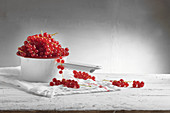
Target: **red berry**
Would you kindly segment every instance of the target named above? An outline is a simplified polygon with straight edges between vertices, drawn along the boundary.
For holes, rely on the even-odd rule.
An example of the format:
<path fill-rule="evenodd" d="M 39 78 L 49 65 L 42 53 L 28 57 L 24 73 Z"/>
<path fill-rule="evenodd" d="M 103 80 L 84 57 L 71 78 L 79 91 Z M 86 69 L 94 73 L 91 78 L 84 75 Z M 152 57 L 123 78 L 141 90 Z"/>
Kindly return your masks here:
<path fill-rule="evenodd" d="M 38 57 L 40 55 L 36 54 L 35 53 L 35 57 Z"/>
<path fill-rule="evenodd" d="M 61 59 L 62 59 L 62 56 L 58 57 Z"/>
<path fill-rule="evenodd" d="M 55 81 L 58 79 L 54 78 L 52 80 L 53 82 L 57 82 Z"/>
<path fill-rule="evenodd" d="M 143 80 L 142 82 L 141 80 L 141 84 L 144 84 Z"/>
<path fill-rule="evenodd" d="M 136 80 L 136 84 L 139 84 L 141 82 L 137 81 Z"/>
<path fill-rule="evenodd" d="M 60 85 L 60 80 L 56 80 L 55 85 Z"/>
<path fill-rule="evenodd" d="M 61 45 L 59 43 L 58 48 L 61 48 Z"/>
<path fill-rule="evenodd" d="M 40 56 L 43 56 L 44 53 L 42 52 L 40 52 Z"/>
<path fill-rule="evenodd" d="M 124 87 L 124 82 L 121 82 L 120 85 L 122 87 Z"/>
<path fill-rule="evenodd" d="M 35 56 L 35 52 L 34 54 L 32 50 L 30 53 L 32 53 L 31 56 L 34 57 Z"/>
<path fill-rule="evenodd" d="M 137 84 L 139 85 L 136 87 L 140 88 L 141 86 L 141 84 Z"/>
<path fill-rule="evenodd" d="M 28 42 L 26 41 L 24 41 L 24 45 L 28 44 Z"/>
<path fill-rule="evenodd" d="M 69 51 L 69 49 L 67 48 L 64 49 L 67 51 Z"/>
<path fill-rule="evenodd" d="M 53 38 L 51 38 L 51 42 L 55 42 L 55 39 Z"/>
<path fill-rule="evenodd" d="M 73 76 L 76 78 L 78 78 L 78 76 L 76 75 Z"/>
<path fill-rule="evenodd" d="M 77 84 L 76 87 L 77 89 L 81 87 Z"/>
<path fill-rule="evenodd" d="M 69 54 L 69 52 L 65 52 L 65 56 L 68 56 Z"/>
<path fill-rule="evenodd" d="M 92 80 L 95 81 L 95 77 L 93 75 Z"/>
<path fill-rule="evenodd" d="M 47 37 L 48 34 L 46 32 L 42 35 L 45 37 Z"/>
<path fill-rule="evenodd" d="M 54 83 L 52 82 L 50 82 L 50 86 L 54 86 Z"/>
<path fill-rule="evenodd" d="M 42 34 L 39 34 L 39 37 L 42 37 Z"/>
<path fill-rule="evenodd" d="M 140 86 L 143 87 L 145 85 L 141 83 Z"/>
<path fill-rule="evenodd" d="M 62 64 L 61 69 L 62 70 L 64 70 L 64 66 Z"/>
<path fill-rule="evenodd" d="M 64 79 L 62 79 L 62 83 L 63 83 L 67 80 Z"/>
<path fill-rule="evenodd" d="M 38 50 L 35 50 L 35 53 L 38 53 Z"/>
<path fill-rule="evenodd" d="M 38 34 L 34 35 L 32 36 L 38 37 Z"/>
<path fill-rule="evenodd" d="M 142 81 L 141 80 L 140 86 L 143 87 L 144 86 L 144 82 Z"/>
<path fill-rule="evenodd" d="M 60 69 L 59 74 L 62 74 L 64 72 L 61 70 Z"/>
<path fill-rule="evenodd" d="M 61 63 L 64 63 L 64 60 L 61 60 Z"/>
<path fill-rule="evenodd" d="M 124 80 L 122 79 L 119 80 L 122 82 L 124 82 Z"/>
<path fill-rule="evenodd" d="M 45 49 L 47 50 L 45 51 L 50 52 L 50 49 L 48 48 Z"/>
<path fill-rule="evenodd" d="M 56 59 L 57 63 L 60 63 L 60 59 Z"/>
<path fill-rule="evenodd" d="M 104 86 L 100 85 L 99 84 L 99 88 L 102 88 Z"/>
<path fill-rule="evenodd" d="M 50 34 L 49 33 L 48 38 L 52 38 Z"/>
<path fill-rule="evenodd" d="M 50 53 L 48 52 L 43 53 L 46 55 L 47 55 Z"/>
<path fill-rule="evenodd" d="M 27 39 L 29 42 L 31 40 L 31 36 L 28 36 Z"/>
<path fill-rule="evenodd" d="M 116 82 L 114 81 L 113 80 L 112 85 L 116 85 Z"/>
<path fill-rule="evenodd" d="M 61 65 L 58 65 L 57 68 L 60 69 L 61 69 Z"/>
<path fill-rule="evenodd" d="M 126 82 L 125 81 L 125 86 L 128 87 L 130 85 Z"/>
<path fill-rule="evenodd" d="M 120 83 L 122 82 L 118 81 L 116 82 L 116 86 L 120 87 L 122 85 Z"/>
<path fill-rule="evenodd" d="M 136 88 L 136 84 L 132 84 L 133 88 Z"/>

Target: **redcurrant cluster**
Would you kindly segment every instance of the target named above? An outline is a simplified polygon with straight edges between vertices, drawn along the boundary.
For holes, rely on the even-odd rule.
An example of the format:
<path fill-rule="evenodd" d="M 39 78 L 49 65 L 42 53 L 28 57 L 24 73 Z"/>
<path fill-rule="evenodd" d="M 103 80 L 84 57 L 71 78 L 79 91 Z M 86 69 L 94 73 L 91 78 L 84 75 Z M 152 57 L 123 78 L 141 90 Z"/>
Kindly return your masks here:
<path fill-rule="evenodd" d="M 63 79 L 61 81 L 56 79 L 57 78 L 53 78 L 51 82 L 50 81 L 50 86 L 54 86 L 54 85 L 58 86 L 59 85 L 63 85 L 64 87 L 73 88 L 77 89 L 81 87 L 80 86 L 77 81 L 68 79 L 69 80 Z"/>
<path fill-rule="evenodd" d="M 18 50 L 16 54 L 20 56 L 26 57 L 37 58 L 55 58 L 61 56 L 68 56 L 69 54 L 69 49 L 67 48 L 62 48 L 58 41 L 57 41 L 53 38 L 52 37 L 53 33 L 52 35 L 48 34 L 46 32 L 42 34 L 37 34 L 32 36 L 28 36 L 26 41 L 24 41 L 24 45 L 18 48 Z"/>
<path fill-rule="evenodd" d="M 134 80 L 132 86 L 134 88 L 140 88 L 144 86 L 144 82 L 142 80 L 141 82 L 137 81 Z"/>
<path fill-rule="evenodd" d="M 118 80 L 120 81 L 115 80 L 113 81 L 109 81 L 113 83 L 111 84 L 119 87 L 128 87 L 129 86 L 128 82 L 126 82 L 122 79 Z"/>
<path fill-rule="evenodd" d="M 128 87 L 129 86 L 128 82 L 126 82 L 122 79 L 118 80 L 120 81 L 115 80 L 113 81 L 111 80 L 109 81 L 113 83 L 111 84 L 119 87 Z M 132 86 L 134 88 L 140 88 L 144 86 L 144 82 L 142 80 L 141 82 L 137 81 L 134 80 Z M 129 82 L 131 82 L 130 80 Z"/>
<path fill-rule="evenodd" d="M 73 70 L 74 77 L 77 78 L 86 80 L 89 79 L 93 79 L 91 80 L 95 81 L 95 77 L 88 74 L 89 73 L 79 71 L 79 72 L 75 70 Z"/>
<path fill-rule="evenodd" d="M 56 59 L 57 63 L 59 63 L 61 64 L 56 67 L 59 69 L 60 69 L 59 72 L 59 74 L 62 74 L 64 69 L 64 66 L 62 64 L 65 62 L 62 58 L 64 57 L 60 56 L 59 59 Z"/>

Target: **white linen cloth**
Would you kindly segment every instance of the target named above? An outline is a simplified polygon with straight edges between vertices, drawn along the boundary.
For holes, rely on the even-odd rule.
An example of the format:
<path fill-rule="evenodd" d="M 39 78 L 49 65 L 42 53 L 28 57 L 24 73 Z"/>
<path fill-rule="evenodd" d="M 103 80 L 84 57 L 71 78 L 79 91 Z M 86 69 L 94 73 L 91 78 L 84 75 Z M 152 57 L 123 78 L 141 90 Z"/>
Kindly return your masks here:
<path fill-rule="evenodd" d="M 85 93 L 93 93 L 100 92 L 115 91 L 120 90 L 115 88 L 110 82 L 100 81 L 96 80 L 95 82 L 91 80 L 86 80 L 75 79 L 71 73 L 73 71 L 69 70 L 64 70 L 67 71 L 67 78 L 72 78 L 70 79 L 78 80 L 79 84 L 81 84 L 80 88 L 78 89 L 63 87 L 62 85 L 58 86 L 49 86 L 49 83 L 36 83 L 24 81 L 19 79 L 20 72 L 21 70 L 21 66 L 16 66 L 18 67 L 8 67 L 0 68 L 0 82 L 4 84 L 10 84 L 15 87 L 22 89 L 22 90 L 30 93 L 33 94 L 41 96 L 50 97 L 54 97 L 60 95 L 78 94 Z M 88 83 L 92 83 L 91 87 L 87 87 L 88 85 Z M 99 84 L 100 85 L 104 86 L 104 88 L 99 88 Z M 84 85 L 86 86 L 83 86 Z"/>

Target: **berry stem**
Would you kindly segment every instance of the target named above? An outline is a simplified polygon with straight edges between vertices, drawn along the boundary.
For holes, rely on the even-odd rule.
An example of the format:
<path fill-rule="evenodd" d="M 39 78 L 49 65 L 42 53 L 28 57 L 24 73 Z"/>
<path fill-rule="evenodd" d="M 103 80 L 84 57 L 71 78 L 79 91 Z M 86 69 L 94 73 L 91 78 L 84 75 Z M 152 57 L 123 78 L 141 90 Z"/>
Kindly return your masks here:
<path fill-rule="evenodd" d="M 19 51 L 25 53 L 21 50 L 17 50 Z"/>
<path fill-rule="evenodd" d="M 109 80 L 103 79 L 105 80 L 102 81 L 111 81 Z"/>
<path fill-rule="evenodd" d="M 57 32 L 53 34 L 50 35 L 52 36 L 57 35 L 55 34 L 59 34 Z"/>
<path fill-rule="evenodd" d="M 126 81 L 124 82 L 129 82 L 130 83 L 134 81 Z"/>
<path fill-rule="evenodd" d="M 91 87 L 93 86 L 89 85 L 79 84 L 80 86 Z"/>
<path fill-rule="evenodd" d="M 41 34 L 43 37 L 43 31 L 41 29 Z"/>

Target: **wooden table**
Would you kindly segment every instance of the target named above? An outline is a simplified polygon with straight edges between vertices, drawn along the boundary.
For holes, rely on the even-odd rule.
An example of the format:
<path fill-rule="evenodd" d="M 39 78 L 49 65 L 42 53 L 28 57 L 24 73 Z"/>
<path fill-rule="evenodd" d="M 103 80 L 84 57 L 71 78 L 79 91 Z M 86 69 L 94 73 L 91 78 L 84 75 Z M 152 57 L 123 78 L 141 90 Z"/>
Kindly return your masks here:
<path fill-rule="evenodd" d="M 108 78 L 113 79 L 118 79 L 122 78 L 125 80 L 142 80 L 145 82 L 145 86 L 142 88 L 122 88 L 120 91 L 112 92 L 93 93 L 87 94 L 78 94 L 62 96 L 58 96 L 55 98 L 49 98 L 33 95 L 23 91 L 15 88 L 9 85 L 4 84 L 0 83 L 0 110 L 52 110 L 51 112 L 61 111 L 70 112 L 75 110 L 78 112 L 82 111 L 98 113 L 101 112 L 103 113 L 107 111 L 108 112 L 112 112 L 112 113 L 116 111 L 122 113 L 127 112 L 129 113 L 130 111 L 135 113 L 139 111 L 150 113 L 151 112 L 166 112 L 166 113 L 170 111 L 170 75 L 168 74 L 101 74 L 97 73 L 95 74 L 100 80 Z M 5 112 L 9 112 L 11 111 L 7 111 Z"/>

